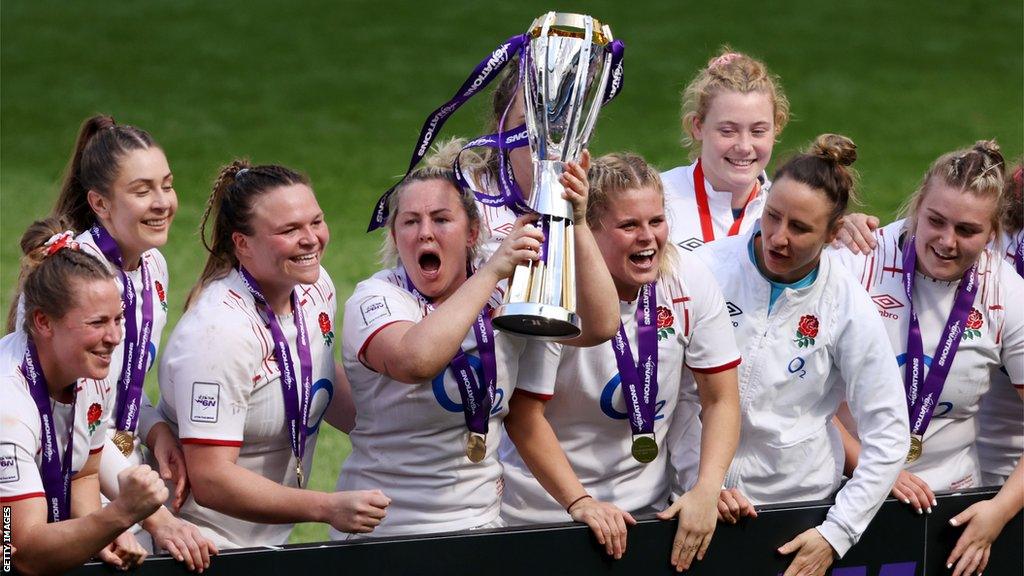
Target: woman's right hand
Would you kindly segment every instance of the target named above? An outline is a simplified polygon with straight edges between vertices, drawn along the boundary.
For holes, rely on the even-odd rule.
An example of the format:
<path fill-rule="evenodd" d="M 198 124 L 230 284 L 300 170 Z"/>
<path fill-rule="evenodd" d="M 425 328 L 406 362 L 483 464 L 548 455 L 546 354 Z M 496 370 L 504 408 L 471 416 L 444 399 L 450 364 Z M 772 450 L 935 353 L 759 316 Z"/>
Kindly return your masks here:
<path fill-rule="evenodd" d="M 935 495 L 926 482 L 919 477 L 905 470 L 901 470 L 891 492 L 893 496 L 905 504 L 911 505 L 915 510 L 917 514 L 922 514 L 922 512 L 931 513 L 931 506 L 936 505 Z"/>
<path fill-rule="evenodd" d="M 540 229 L 533 224 L 538 218 L 538 214 L 527 214 L 517 218 L 513 230 L 502 242 L 498 248 L 484 265 L 482 269 L 488 269 L 500 280 L 511 277 L 517 265 L 530 261 L 538 261 L 540 248 L 544 238 Z"/>
<path fill-rule="evenodd" d="M 736 488 L 724 489 L 720 492 L 718 504 L 718 516 L 720 521 L 736 524 L 743 517 L 748 517 L 757 518 L 757 513 L 752 503 Z"/>
<path fill-rule="evenodd" d="M 586 497 L 571 506 L 568 511 L 573 520 L 587 524 L 595 535 L 599 543 L 605 547 L 608 554 L 619 560 L 626 551 L 627 533 L 627 526 L 635 525 L 636 521 L 631 514 L 610 503 L 598 501 L 592 497 Z"/>
<path fill-rule="evenodd" d="M 356 491 L 341 491 L 330 494 L 330 509 L 328 513 L 328 523 L 337 530 L 350 533 L 367 533 L 372 532 L 386 516 L 386 509 L 392 500 L 379 490 L 358 490 Z"/>
<path fill-rule="evenodd" d="M 877 245 L 873 232 L 880 226 L 880 221 L 877 217 L 861 213 L 852 213 L 842 216 L 842 227 L 838 233 L 836 239 L 833 243 L 833 247 L 838 248 L 845 247 L 855 254 L 866 254 L 872 251 Z"/>

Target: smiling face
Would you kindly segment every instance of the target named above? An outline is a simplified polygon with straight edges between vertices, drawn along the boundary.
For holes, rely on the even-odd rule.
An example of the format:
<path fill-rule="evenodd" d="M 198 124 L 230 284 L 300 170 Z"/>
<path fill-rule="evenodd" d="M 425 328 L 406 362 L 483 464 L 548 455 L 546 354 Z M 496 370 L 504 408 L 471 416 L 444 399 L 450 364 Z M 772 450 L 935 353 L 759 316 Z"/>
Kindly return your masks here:
<path fill-rule="evenodd" d="M 51 393 L 65 388 L 79 378 L 102 379 L 106 378 L 111 367 L 111 356 L 122 336 L 121 324 L 123 317 L 122 304 L 118 288 L 113 279 L 93 280 L 74 279 L 69 283 L 68 293 L 74 295 L 74 303 L 62 318 L 48 318 L 42 311 L 36 310 L 34 317 L 34 338 L 38 346 Z M 47 369 L 48 364 L 54 368 Z"/>
<path fill-rule="evenodd" d="M 411 181 L 401 192 L 391 234 L 401 262 L 415 287 L 425 296 L 439 304 L 456 291 L 467 278 L 466 266 L 471 247 L 477 242 L 478 226 L 472 225 L 460 200 L 459 193 L 451 183 L 442 179 Z"/>
<path fill-rule="evenodd" d="M 647 186 L 609 195 L 606 208 L 600 219 L 600 225 L 593 229 L 595 239 L 613 278 L 620 300 L 629 301 L 636 299 L 640 287 L 657 279 L 663 250 L 668 236 L 668 228 L 665 217 L 663 196 L 652 187 Z"/>
<path fill-rule="evenodd" d="M 330 236 L 322 211 L 311 188 L 303 183 L 272 188 L 254 200 L 250 220 L 251 236 L 236 232 L 232 235 L 238 260 L 256 280 L 276 313 L 288 309 L 288 298 L 297 284 L 313 284 L 319 279 L 321 258 Z"/>
<path fill-rule="evenodd" d="M 176 193 L 173 187 L 173 178 L 165 154 L 159 147 L 152 147 L 130 151 L 120 163 L 118 175 L 107 192 L 102 194 L 94 190 L 90 191 L 88 197 L 90 205 L 100 222 L 116 241 L 122 252 L 126 267 L 130 269 L 135 267 L 141 254 L 147 250 L 162 246 L 167 243 L 169 229 L 178 205 Z"/>
<path fill-rule="evenodd" d="M 993 237 L 993 220 L 997 207 L 997 199 L 993 197 L 982 197 L 961 191 L 944 183 L 934 182 L 929 187 L 916 212 L 915 224 L 917 265 L 924 274 L 935 279 L 950 281 L 958 280 L 977 260 L 980 254 Z"/>
<path fill-rule="evenodd" d="M 725 191 L 744 196 L 750 192 L 755 180 L 762 172 L 770 160 L 776 135 L 773 106 L 768 95 L 757 91 L 747 93 L 724 91 L 714 97 L 703 120 L 695 118 L 691 133 L 695 141 L 701 142 L 701 165 L 706 178 L 716 190 Z"/>
<path fill-rule="evenodd" d="M 791 283 L 806 277 L 818 264 L 823 247 L 834 239 L 841 225 L 839 220 L 829 223 L 834 208 L 823 192 L 815 190 L 807 185 L 787 177 L 783 177 L 774 183 L 767 200 L 761 222 L 761 237 L 754 244 L 760 270 L 768 277 L 776 282 Z"/>

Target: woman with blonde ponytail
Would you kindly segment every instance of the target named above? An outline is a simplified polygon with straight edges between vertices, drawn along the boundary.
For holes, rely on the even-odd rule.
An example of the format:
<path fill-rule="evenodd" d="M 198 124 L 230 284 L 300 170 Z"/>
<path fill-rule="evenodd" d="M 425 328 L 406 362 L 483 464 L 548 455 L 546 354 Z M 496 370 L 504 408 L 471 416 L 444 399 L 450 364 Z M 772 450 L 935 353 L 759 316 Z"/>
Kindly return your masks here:
<path fill-rule="evenodd" d="M 209 256 L 201 276 L 190 293 L 185 312 L 172 333 L 160 366 L 161 412 L 178 432 L 191 473 L 192 493 L 180 512 L 220 546 L 230 548 L 285 544 L 294 522 L 324 522 L 347 532 L 371 532 L 384 516 L 389 500 L 378 490 L 326 493 L 307 489 L 320 424 L 334 394 L 335 287 L 320 262 L 330 234 L 308 178 L 286 167 L 236 160 L 220 171 L 203 217 L 201 232 Z"/>

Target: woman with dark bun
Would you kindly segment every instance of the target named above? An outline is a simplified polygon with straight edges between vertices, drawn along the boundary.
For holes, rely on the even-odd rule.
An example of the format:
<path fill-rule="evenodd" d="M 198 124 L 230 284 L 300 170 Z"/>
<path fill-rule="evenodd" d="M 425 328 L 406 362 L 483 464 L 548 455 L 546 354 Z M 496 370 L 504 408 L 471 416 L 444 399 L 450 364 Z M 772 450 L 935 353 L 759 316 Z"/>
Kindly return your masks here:
<path fill-rule="evenodd" d="M 1004 261 L 1000 251 L 990 246 L 1001 234 L 1001 220 L 1005 203 L 1004 159 L 995 141 L 979 141 L 972 147 L 943 154 L 930 167 L 917 191 L 908 199 L 905 218 L 875 231 L 876 248 L 859 256 L 843 250 L 837 253 L 871 296 L 887 304 L 879 313 L 899 365 L 905 390 L 902 403 L 910 417 L 910 448 L 891 494 L 922 514 L 937 504 L 933 493 L 982 486 L 982 477 L 976 444 L 977 416 L 981 398 L 993 382 L 992 372 L 1005 366 L 1009 382 L 1021 393 L 1024 377 L 1024 280 Z M 1024 503 L 1024 475 L 1019 462 L 996 497 L 973 505 L 950 521 L 967 527 L 947 561 L 955 575 L 979 572 L 986 567 L 991 543 Z M 855 465 L 864 450 L 852 441 L 848 447 L 847 466 Z"/>
<path fill-rule="evenodd" d="M 890 490 L 909 447 L 899 371 L 874 305 L 847 270 L 821 254 L 842 226 L 841 219 L 853 195 L 856 148 L 850 138 L 828 134 L 820 136 L 807 152 L 795 156 L 778 168 L 759 223 L 748 234 L 719 240 L 694 252 L 711 270 L 736 313 L 731 316 L 743 361 L 739 368 L 741 439 L 724 485 L 736 489 L 757 505 L 835 497 L 825 522 L 794 537 L 779 549 L 780 554 L 797 554 L 784 574 L 824 574 L 836 556 L 842 556 L 857 542 Z M 864 435 L 862 458 L 841 490 L 844 456 L 839 430 L 830 423 L 837 409 L 844 400 Z M 683 444 L 675 445 L 672 463 L 683 470 L 694 465 Z"/>
<path fill-rule="evenodd" d="M 0 395 L 4 400 L 0 409 L 0 498 L 11 522 L 9 527 L 15 571 L 25 574 L 65 572 L 83 564 L 94 556 L 124 570 L 138 565 L 147 554 L 134 540 L 121 538 L 131 526 L 155 513 L 169 493 L 157 473 L 145 465 L 128 467 L 117 475 L 119 494 L 106 507 L 101 507 L 98 474 L 109 422 L 101 414 L 113 408 L 116 392 L 101 385 L 114 365 L 115 352 L 121 340 L 123 316 L 119 288 L 107 266 L 81 249 L 70 231 L 60 233 L 52 221 L 35 223 L 21 240 L 24 252 L 22 279 L 23 333 L 10 333 L 0 341 Z"/>

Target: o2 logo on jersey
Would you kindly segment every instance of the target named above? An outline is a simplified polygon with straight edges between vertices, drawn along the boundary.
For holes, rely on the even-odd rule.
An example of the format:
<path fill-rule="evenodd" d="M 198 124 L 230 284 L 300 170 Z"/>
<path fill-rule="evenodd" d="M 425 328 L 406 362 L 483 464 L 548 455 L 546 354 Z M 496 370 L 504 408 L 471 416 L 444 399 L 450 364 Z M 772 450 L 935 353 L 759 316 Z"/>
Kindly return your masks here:
<path fill-rule="evenodd" d="M 461 397 L 456 401 L 450 398 L 445 387 L 445 376 L 449 371 L 447 368 L 432 380 L 432 387 L 433 393 L 439 405 L 447 411 L 457 413 L 463 413 L 463 405 L 461 401 Z M 504 409 L 503 402 L 505 394 L 504 390 L 496 387 L 490 415 L 496 415 Z M 477 356 L 466 354 L 469 363 L 473 370 L 475 375 L 479 382 L 483 381 L 482 367 L 482 363 Z"/>
<path fill-rule="evenodd" d="M 798 356 L 792 359 L 789 363 L 787 367 L 788 371 L 792 374 L 796 375 L 801 379 L 805 378 L 807 371 L 804 369 L 805 365 L 805 361 L 802 357 Z"/>
<path fill-rule="evenodd" d="M 603 413 L 611 419 L 620 420 L 627 420 L 629 415 L 625 412 L 621 412 L 614 407 L 613 400 L 617 391 L 621 390 L 621 375 L 615 374 L 608 382 L 603 389 L 600 400 L 600 407 Z M 664 414 L 661 413 L 666 403 L 666 400 L 658 400 L 655 405 L 655 421 L 660 420 L 664 418 Z"/>
<path fill-rule="evenodd" d="M 316 434 L 324 417 L 326 410 L 333 398 L 334 389 L 332 381 L 326 378 L 322 378 L 314 383 L 311 387 L 310 392 L 310 398 L 309 420 L 306 427 L 306 434 L 311 435 Z"/>
<path fill-rule="evenodd" d="M 952 411 L 954 405 L 950 402 L 939 402 L 933 410 L 933 417 L 942 417 Z M 906 354 L 904 353 L 896 356 L 897 363 L 902 368 L 906 363 Z M 932 357 L 925 355 L 924 360 L 925 366 L 930 368 L 932 361 Z"/>
<path fill-rule="evenodd" d="M 148 348 L 148 358 L 149 364 L 146 369 L 147 372 L 153 367 L 157 353 L 156 345 L 150 340 Z"/>

